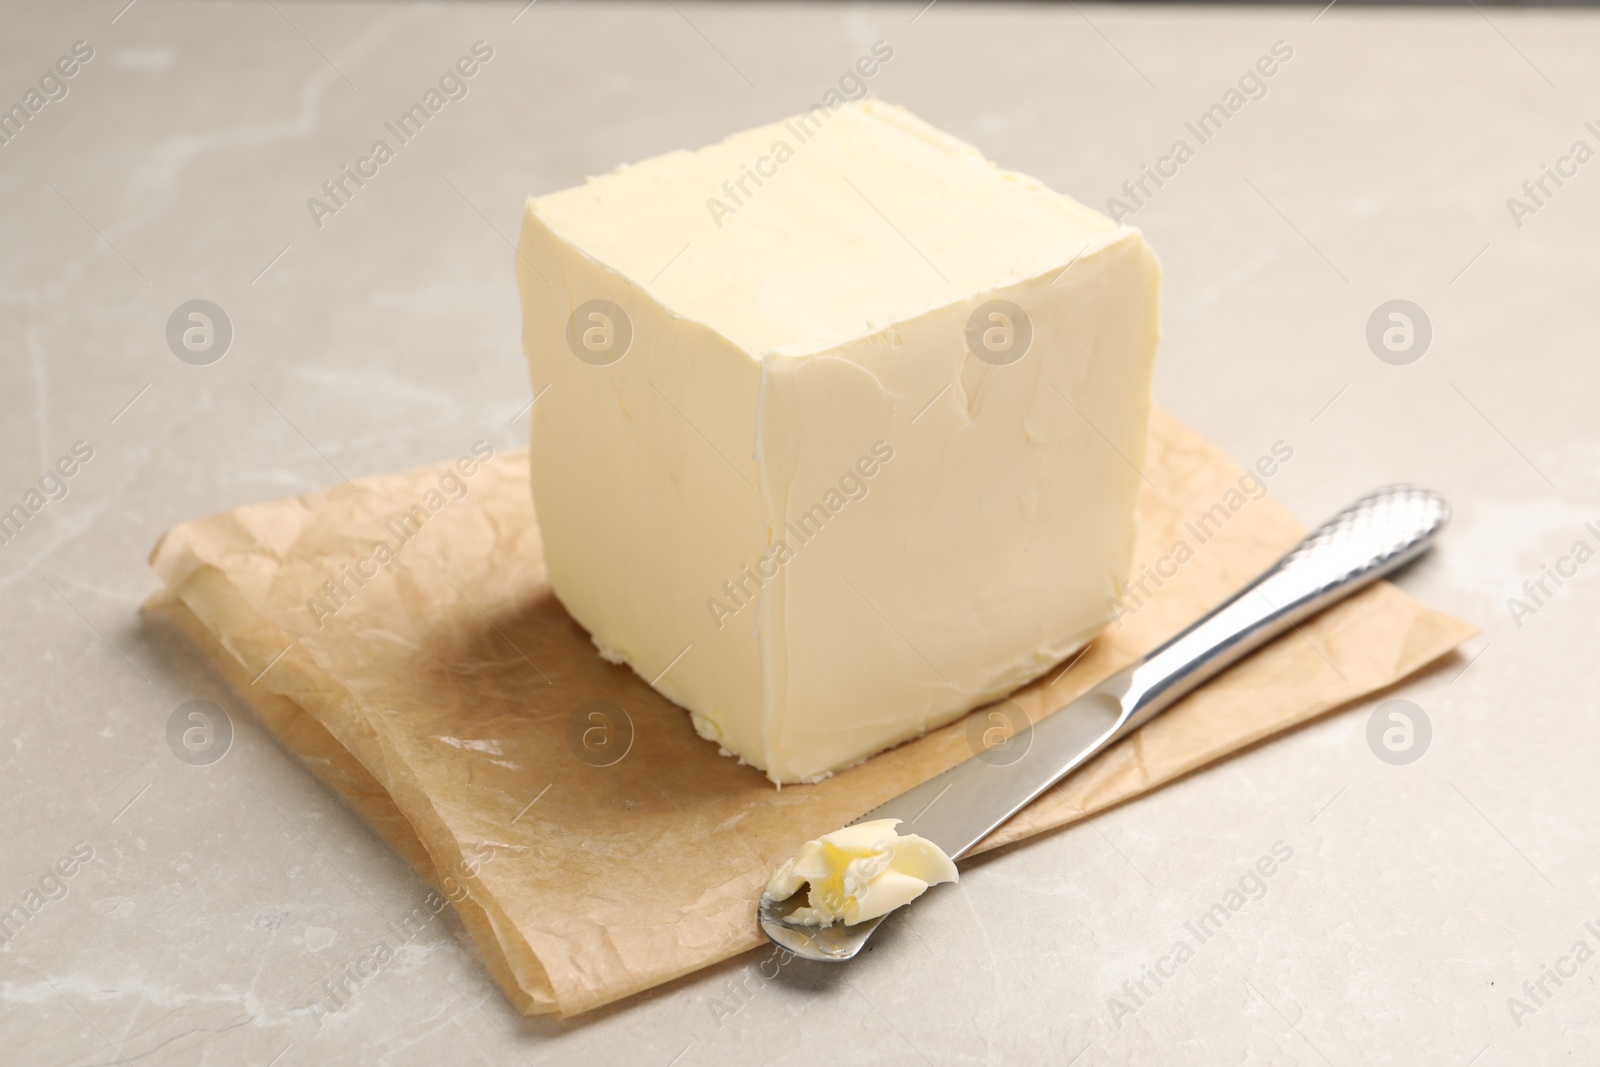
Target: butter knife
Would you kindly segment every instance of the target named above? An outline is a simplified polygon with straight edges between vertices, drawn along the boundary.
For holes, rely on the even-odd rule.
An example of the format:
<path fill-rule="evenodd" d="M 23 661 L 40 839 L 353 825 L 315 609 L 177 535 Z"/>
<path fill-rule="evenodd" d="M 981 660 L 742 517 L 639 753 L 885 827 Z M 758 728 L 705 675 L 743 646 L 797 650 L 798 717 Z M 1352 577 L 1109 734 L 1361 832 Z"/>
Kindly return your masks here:
<path fill-rule="evenodd" d="M 1035 798 L 1232 664 L 1322 610 L 1415 559 L 1427 549 L 1450 515 L 1448 505 L 1440 495 L 1420 487 L 1400 485 L 1376 490 L 1338 513 L 1242 590 L 1165 643 L 1040 722 L 1018 731 L 1008 744 L 1021 747 L 1020 757 L 1008 762 L 973 757 L 862 815 L 856 823 L 891 818 L 902 820 L 898 832 L 916 834 L 933 842 L 954 860 L 960 858 Z M 758 918 L 765 933 L 777 945 L 808 959 L 838 961 L 855 957 L 885 916 L 850 925 L 819 927 L 787 922 L 787 915 L 807 902 L 803 891 L 783 901 L 761 901 Z"/>

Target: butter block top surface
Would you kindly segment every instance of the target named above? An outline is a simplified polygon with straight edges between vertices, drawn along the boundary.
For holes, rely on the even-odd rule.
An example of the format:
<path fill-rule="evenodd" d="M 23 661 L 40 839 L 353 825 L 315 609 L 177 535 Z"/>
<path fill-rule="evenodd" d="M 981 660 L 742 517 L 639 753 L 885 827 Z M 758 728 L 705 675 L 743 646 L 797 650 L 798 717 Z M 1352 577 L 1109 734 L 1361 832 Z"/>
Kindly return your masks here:
<path fill-rule="evenodd" d="M 925 312 L 1035 277 L 1137 234 L 1027 176 L 1000 170 L 975 149 L 931 127 L 902 108 L 868 99 L 829 112 L 821 106 L 788 120 L 746 131 L 697 151 L 674 151 L 530 201 L 529 212 L 574 249 L 634 282 L 675 314 L 706 324 L 752 355 L 809 355 L 914 318 Z"/>

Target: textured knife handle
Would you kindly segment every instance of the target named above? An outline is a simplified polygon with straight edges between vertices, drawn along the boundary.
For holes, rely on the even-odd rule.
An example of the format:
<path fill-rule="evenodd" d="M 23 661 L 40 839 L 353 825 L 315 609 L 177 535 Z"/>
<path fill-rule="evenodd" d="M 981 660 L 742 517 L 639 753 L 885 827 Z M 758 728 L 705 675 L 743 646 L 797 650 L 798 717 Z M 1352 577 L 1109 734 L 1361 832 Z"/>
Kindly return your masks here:
<path fill-rule="evenodd" d="M 1314 531 L 1257 582 L 1296 599 L 1367 576 L 1376 577 L 1399 566 L 1423 552 L 1451 513 L 1442 496 L 1418 486 L 1399 485 L 1382 488 L 1349 506 Z"/>
<path fill-rule="evenodd" d="M 1424 553 L 1449 516 L 1449 505 L 1437 494 L 1418 486 L 1398 485 L 1376 490 L 1335 515 L 1241 592 L 1102 686 L 1119 699 L 1125 712 L 1117 736 L 1125 735 L 1231 664 L 1303 620 Z"/>

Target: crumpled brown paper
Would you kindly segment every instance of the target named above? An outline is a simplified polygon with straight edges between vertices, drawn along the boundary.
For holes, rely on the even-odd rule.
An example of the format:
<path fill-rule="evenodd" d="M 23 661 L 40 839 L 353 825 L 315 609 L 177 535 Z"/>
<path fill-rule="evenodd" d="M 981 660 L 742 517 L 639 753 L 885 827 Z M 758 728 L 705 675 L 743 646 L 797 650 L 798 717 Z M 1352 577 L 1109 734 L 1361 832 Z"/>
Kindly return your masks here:
<path fill-rule="evenodd" d="M 453 901 L 495 977 L 521 1012 L 572 1015 L 609 1003 L 758 946 L 754 904 L 768 873 L 807 839 L 829 831 L 971 754 L 962 720 L 816 785 L 775 788 L 758 772 L 723 756 L 694 733 L 687 715 L 626 668 L 606 663 L 548 590 L 523 452 L 361 481 L 176 526 L 159 543 L 151 560 L 167 587 L 146 606 L 181 626 L 248 700 L 269 728 Z M 1076 821 L 1408 676 L 1468 638 L 1475 630 L 1380 582 L 1238 664 L 1019 814 L 980 847 L 991 848 Z M 1256 485 L 1210 443 L 1158 410 L 1152 423 L 1136 561 L 1160 570 L 1128 612 L 1081 656 L 1011 697 L 1034 720 L 1061 706 L 1229 595 L 1296 542 L 1304 530 L 1271 496 L 1249 499 Z M 378 542 L 396 548 L 386 560 L 373 554 Z"/>

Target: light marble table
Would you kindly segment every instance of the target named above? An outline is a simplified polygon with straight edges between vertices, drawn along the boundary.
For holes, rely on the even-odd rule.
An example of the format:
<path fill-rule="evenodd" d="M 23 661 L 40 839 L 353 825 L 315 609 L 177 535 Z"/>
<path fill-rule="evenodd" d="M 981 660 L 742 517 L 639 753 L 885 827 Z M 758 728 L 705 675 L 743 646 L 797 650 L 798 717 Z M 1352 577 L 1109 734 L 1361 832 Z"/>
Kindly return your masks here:
<path fill-rule="evenodd" d="M 1569 11 L 1276 7 L 1224 10 L 1107 6 L 605 5 L 215 4 L 113 1 L 0 8 L 0 106 L 19 102 L 81 40 L 93 49 L 0 151 L 0 509 L 19 503 L 78 441 L 93 452 L 1 549 L 0 905 L 40 904 L 0 947 L 0 1059 L 9 1064 L 754 1063 L 1566 1064 L 1600 1058 L 1596 631 L 1600 562 L 1570 560 L 1535 603 L 1523 590 L 1581 542 L 1600 546 L 1597 445 L 1600 162 L 1564 161 L 1576 140 L 1600 149 L 1600 20 Z M 1414 479 L 1446 492 L 1457 511 L 1441 547 L 1400 584 L 1483 628 L 1464 654 L 1401 690 L 1432 723 L 1424 757 L 1397 766 L 1368 744 L 1369 701 L 1078 827 L 983 860 L 919 906 L 901 934 L 846 971 L 791 967 L 768 981 L 752 955 L 574 1022 L 519 1018 L 498 993 L 455 917 L 444 913 L 335 1016 L 315 1018 L 318 987 L 368 951 L 427 891 L 408 865 L 276 744 L 188 647 L 141 623 L 136 608 L 157 584 L 144 559 L 162 530 L 189 517 L 450 456 L 475 437 L 517 445 L 527 396 L 509 243 L 523 196 L 803 109 L 881 38 L 895 53 L 869 85 L 1000 160 L 1099 207 L 1184 137 L 1196 151 L 1136 211 L 1167 272 L 1157 399 L 1247 463 L 1281 440 L 1294 449 L 1270 490 L 1309 523 L 1375 484 Z M 305 204 L 478 39 L 494 50 L 469 87 L 319 228 Z M 168 748 L 168 718 L 192 698 L 228 709 L 235 735 L 223 761 L 191 767 Z M 1293 853 L 1225 929 L 1178 964 L 1169 949 L 1275 846 Z M 175 358 L 167 320 L 192 299 L 214 301 L 232 325 L 225 359 Z M 1293 53 L 1204 145 L 1187 128 L 1281 40 Z M 1431 324 L 1426 352 L 1368 345 L 1368 320 L 1389 300 L 1412 301 Z M 1523 189 L 1546 164 L 1567 174 L 1532 200 Z"/>

